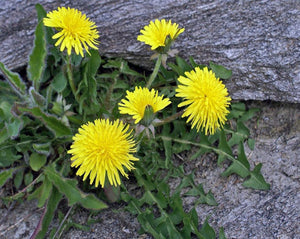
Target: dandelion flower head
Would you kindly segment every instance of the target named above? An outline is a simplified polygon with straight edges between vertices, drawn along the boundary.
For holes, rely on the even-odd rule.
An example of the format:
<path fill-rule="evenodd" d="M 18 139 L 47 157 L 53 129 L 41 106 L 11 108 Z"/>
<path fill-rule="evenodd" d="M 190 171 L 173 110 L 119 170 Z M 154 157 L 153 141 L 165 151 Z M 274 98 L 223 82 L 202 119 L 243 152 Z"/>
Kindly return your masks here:
<path fill-rule="evenodd" d="M 178 36 L 180 33 L 184 32 L 184 28 L 178 29 L 178 24 L 174 23 L 172 24 L 171 20 L 167 21 L 164 19 L 160 20 L 156 19 L 154 22 L 150 20 L 150 24 L 144 27 L 140 32 L 142 35 L 137 36 L 137 40 L 145 43 L 146 44 L 151 46 L 151 50 L 154 50 L 159 47 L 163 47 L 166 46 L 166 39 L 170 36 L 171 40 L 175 40 Z"/>
<path fill-rule="evenodd" d="M 58 32 L 51 38 L 58 39 L 55 44 L 55 46 L 60 45 L 60 51 L 64 51 L 66 47 L 68 55 L 71 55 L 72 48 L 74 48 L 76 55 L 80 54 L 83 58 L 83 47 L 89 54 L 88 48 L 99 49 L 95 46 L 99 43 L 97 40 L 99 36 L 95 23 L 91 21 L 83 14 L 79 10 L 71 8 L 58 7 L 58 9 L 48 13 L 43 20 L 44 25 L 50 27 L 54 27 Z"/>
<path fill-rule="evenodd" d="M 83 181 L 85 181 L 89 175 L 91 185 L 95 180 L 95 185 L 97 188 L 99 184 L 104 188 L 106 177 L 107 177 L 110 184 L 116 186 L 121 184 L 119 172 L 128 179 L 128 176 L 124 169 L 124 167 L 130 170 L 134 169 L 132 161 L 137 161 L 138 159 L 131 154 L 136 152 L 136 146 L 130 132 L 128 131 L 129 125 L 124 125 L 121 121 L 117 120 L 112 122 L 104 119 L 98 119 L 93 122 L 89 122 L 81 127 L 73 138 L 73 143 L 68 153 L 72 155 L 71 160 L 72 161 L 71 166 L 78 168 L 76 175 L 83 176 Z"/>
<path fill-rule="evenodd" d="M 224 84 L 219 79 L 215 77 L 215 74 L 206 67 L 202 71 L 198 66 L 195 69 L 189 72 L 185 72 L 186 77 L 182 76 L 178 77 L 179 84 L 176 90 L 176 96 L 183 98 L 183 102 L 179 103 L 179 107 L 187 106 L 182 116 L 183 117 L 188 117 L 187 123 L 192 121 L 192 128 L 196 127 L 197 131 L 205 129 L 205 134 L 214 134 L 216 130 L 224 125 L 226 120 L 226 116 L 229 112 L 228 108 L 230 104 L 231 99 L 228 95 L 228 92 Z"/>
<path fill-rule="evenodd" d="M 143 119 L 145 110 L 147 106 L 151 106 L 154 114 L 155 113 L 163 109 L 171 103 L 169 99 L 170 98 L 167 98 L 163 99 L 163 94 L 162 96 L 158 96 L 158 91 L 157 91 L 153 89 L 151 91 L 147 88 L 137 87 L 134 88 L 136 89 L 132 92 L 127 91 L 126 99 L 123 99 L 119 105 L 119 110 L 121 114 L 127 114 L 132 115 L 133 119 L 135 119 L 135 125 Z"/>

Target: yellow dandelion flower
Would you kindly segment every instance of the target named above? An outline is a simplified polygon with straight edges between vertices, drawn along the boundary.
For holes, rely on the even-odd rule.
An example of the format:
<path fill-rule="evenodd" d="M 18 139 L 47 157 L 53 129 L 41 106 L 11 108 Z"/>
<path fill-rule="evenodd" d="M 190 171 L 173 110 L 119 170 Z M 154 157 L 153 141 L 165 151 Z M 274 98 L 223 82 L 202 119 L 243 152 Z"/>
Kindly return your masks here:
<path fill-rule="evenodd" d="M 55 44 L 55 46 L 60 45 L 60 51 L 64 51 L 66 47 L 68 55 L 71 55 L 72 48 L 74 48 L 76 55 L 80 54 L 83 58 L 83 47 L 89 54 L 88 48 L 98 49 L 95 45 L 100 43 L 96 40 L 100 37 L 99 36 L 95 23 L 91 21 L 83 14 L 79 10 L 71 8 L 58 7 L 58 9 L 51 12 L 47 13 L 47 15 L 43 20 L 44 25 L 50 27 L 54 27 L 59 31 L 51 38 L 58 39 Z"/>
<path fill-rule="evenodd" d="M 155 22 L 151 21 L 149 25 L 144 27 L 144 29 L 139 32 L 143 34 L 137 37 L 137 40 L 145 43 L 151 46 L 151 50 L 153 50 L 159 47 L 163 47 L 166 46 L 166 41 L 168 37 L 170 37 L 172 42 L 174 40 L 178 37 L 178 35 L 184 32 L 184 28 L 180 29 L 178 29 L 178 24 L 174 23 L 172 24 L 171 20 L 167 21 L 164 19 L 160 20 L 156 19 Z"/>
<path fill-rule="evenodd" d="M 119 110 L 121 114 L 127 114 L 132 115 L 133 119 L 135 119 L 135 124 L 136 124 L 143 119 L 145 110 L 147 106 L 151 106 L 154 114 L 155 113 L 163 109 L 171 103 L 169 99 L 170 98 L 167 98 L 163 99 L 163 94 L 162 96 L 158 96 L 158 91 L 157 91 L 153 89 L 151 91 L 147 88 L 137 87 L 136 86 L 134 92 L 131 92 L 127 91 L 126 99 L 123 99 L 119 105 Z"/>
<path fill-rule="evenodd" d="M 79 128 L 78 132 L 73 138 L 74 141 L 68 153 L 72 155 L 71 159 L 72 163 L 71 166 L 74 167 L 79 168 L 76 174 L 80 176 L 84 175 L 82 180 L 85 181 L 89 175 L 91 185 L 95 180 L 95 186 L 98 187 L 99 183 L 104 188 L 106 175 L 110 184 L 116 186 L 121 184 L 119 172 L 128 179 L 128 176 L 123 167 L 127 168 L 129 170 L 134 169 L 132 161 L 137 161 L 138 159 L 131 154 L 136 152 L 135 143 L 131 135 L 131 131 L 128 131 L 129 125 L 125 125 L 119 120 L 112 122 L 102 119 L 98 119 L 93 122 L 89 122 L 83 125 Z"/>
<path fill-rule="evenodd" d="M 188 116 L 187 123 L 192 121 L 192 128 L 196 127 L 197 131 L 205 129 L 205 134 L 214 134 L 217 128 L 219 128 L 223 126 L 226 120 L 226 116 L 229 112 L 227 108 L 230 104 L 231 98 L 227 96 L 229 95 L 225 86 L 219 79 L 215 77 L 215 74 L 206 67 L 202 71 L 198 66 L 195 69 L 189 72 L 185 72 L 186 77 L 182 76 L 178 77 L 179 84 L 176 90 L 176 97 L 182 97 L 184 101 L 178 107 L 187 106 L 182 116 L 183 117 Z"/>

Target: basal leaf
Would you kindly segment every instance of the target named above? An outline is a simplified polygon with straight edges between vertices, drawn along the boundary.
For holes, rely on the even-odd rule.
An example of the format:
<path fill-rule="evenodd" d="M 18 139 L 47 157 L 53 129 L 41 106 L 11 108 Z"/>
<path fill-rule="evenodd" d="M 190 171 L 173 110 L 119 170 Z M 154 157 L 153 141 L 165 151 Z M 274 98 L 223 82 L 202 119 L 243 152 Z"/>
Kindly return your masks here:
<path fill-rule="evenodd" d="M 46 18 L 46 14 L 47 14 L 45 10 L 42 5 L 38 4 L 36 4 L 35 7 L 36 8 L 38 21 L 42 21 L 45 16 Z"/>
<path fill-rule="evenodd" d="M 39 223 L 38 227 L 34 233 L 35 234 L 37 234 L 35 238 L 37 239 L 41 239 L 45 238 L 45 236 L 49 228 L 49 226 L 55 214 L 56 208 L 57 210 L 58 205 L 62 198 L 62 194 L 54 187 L 53 186 L 51 193 L 51 194 L 45 209 L 47 211 L 46 212 Z"/>
<path fill-rule="evenodd" d="M 225 232 L 224 233 L 224 229 L 222 226 L 219 231 L 219 239 L 226 239 Z"/>
<path fill-rule="evenodd" d="M 34 89 L 34 87 L 31 87 L 29 90 L 30 95 L 33 100 L 38 106 L 43 107 L 45 106 L 45 102 L 46 102 L 45 98 Z"/>
<path fill-rule="evenodd" d="M 96 74 L 100 66 L 101 62 L 101 58 L 99 52 L 96 50 L 90 50 L 90 56 L 88 56 L 88 60 L 86 64 L 87 69 L 88 67 L 87 73 L 87 77 L 94 77 Z"/>
<path fill-rule="evenodd" d="M 77 203 L 81 204 L 84 208 L 98 210 L 102 209 L 107 208 L 107 205 L 103 202 L 101 201 L 92 194 L 86 194 L 81 191 L 80 190 L 76 185 L 77 185 L 77 181 L 72 179 L 69 179 L 65 178 L 57 172 L 55 170 L 53 166 L 49 166 L 45 168 L 45 173 L 48 178 L 57 189 L 68 198 L 69 204 L 70 205 Z"/>
<path fill-rule="evenodd" d="M 0 187 L 2 187 L 6 182 L 8 180 L 11 178 L 12 178 L 14 170 L 17 170 L 14 168 L 12 168 L 8 170 L 4 170 L 0 172 Z"/>
<path fill-rule="evenodd" d="M 189 58 L 190 63 L 193 69 L 194 68 L 195 68 L 199 66 L 194 60 L 192 56 Z"/>
<path fill-rule="evenodd" d="M 0 69 L 10 84 L 13 88 L 19 95 L 24 96 L 26 92 L 25 93 L 26 87 L 26 85 L 25 84 L 20 77 L 19 74 L 12 72 L 8 69 L 6 67 L 1 61 L 0 64 Z"/>
<path fill-rule="evenodd" d="M 45 66 L 46 52 L 46 47 L 45 34 L 43 21 L 40 21 L 37 26 L 35 31 L 35 35 L 34 46 L 32 51 L 29 57 L 29 60 L 27 70 L 28 79 L 33 82 L 35 90 L 39 91 L 38 90 L 39 86 Z"/>
<path fill-rule="evenodd" d="M 244 143 L 240 142 L 239 147 L 238 157 L 237 159 L 232 161 L 231 165 L 226 169 L 226 171 L 222 173 L 222 176 L 226 176 L 226 177 L 234 173 L 236 173 L 237 174 L 243 178 L 247 177 L 250 173 L 250 165 L 245 154 L 243 144 Z"/>
<path fill-rule="evenodd" d="M 228 144 L 224 130 L 221 130 L 220 135 L 218 149 L 219 149 L 218 156 L 218 165 L 219 165 L 228 158 L 232 158 L 232 151 Z"/>
<path fill-rule="evenodd" d="M 0 115 L 0 119 L 1 121 L 0 122 L 9 120 L 12 116 L 11 112 L 12 104 L 6 101 L 1 101 L 0 106 L 1 113 Z"/>
<path fill-rule="evenodd" d="M 18 170 L 15 175 L 14 180 L 14 186 L 17 188 L 15 189 L 19 189 L 19 188 L 21 185 L 23 181 L 24 173 L 24 169 L 20 169 L 22 170 Z"/>
<path fill-rule="evenodd" d="M 168 166 L 170 162 L 172 155 L 172 142 L 169 140 L 163 140 L 164 150 L 166 159 L 165 162 L 165 168 L 168 168 Z"/>
<path fill-rule="evenodd" d="M 211 151 L 211 149 L 203 147 L 200 147 L 198 151 L 190 157 L 190 160 L 193 160 L 199 157 L 199 156 Z M 200 143 L 204 145 L 210 146 L 211 144 L 208 139 L 208 135 L 207 137 L 204 133 L 201 132 L 199 133 L 200 137 Z"/>
<path fill-rule="evenodd" d="M 228 145 L 232 147 L 233 146 L 242 142 L 249 137 L 250 133 L 250 130 L 246 127 L 242 121 L 238 120 L 237 121 L 236 131 L 230 130 L 224 130 L 227 132 L 231 133 L 232 135 L 228 142 Z"/>
<path fill-rule="evenodd" d="M 140 214 L 137 217 L 138 220 L 144 232 L 147 232 L 151 234 L 154 238 L 161 239 L 168 239 L 160 233 L 157 229 L 156 225 L 153 223 L 154 219 L 154 216 L 149 211 L 148 216 L 146 213 Z"/>
<path fill-rule="evenodd" d="M 144 78 L 144 76 L 136 71 L 135 71 L 131 69 L 130 68 L 128 65 L 128 63 L 124 60 L 122 60 L 120 67 L 120 72 L 123 74 L 134 76 Z"/>
<path fill-rule="evenodd" d="M 18 155 L 16 151 L 14 148 L 10 147 L 10 148 L 1 149 L 0 152 L 0 167 L 7 167 L 13 164 L 14 162 L 22 157 L 19 153 Z"/>
<path fill-rule="evenodd" d="M 57 64 L 61 59 L 61 55 L 58 47 L 55 47 L 55 45 L 56 39 L 52 39 L 52 37 L 54 34 L 54 33 L 53 29 L 49 27 L 45 27 L 44 29 L 45 33 L 45 39 L 49 46 L 50 46 L 49 51 L 50 54 L 54 57 L 55 65 L 56 67 L 57 65 Z M 38 22 L 42 21 L 45 16 L 46 18 L 47 13 L 41 4 L 36 4 L 35 6 L 38 18 Z"/>
<path fill-rule="evenodd" d="M 27 187 L 33 180 L 33 175 L 30 170 L 29 172 L 25 174 L 24 178 L 24 182 Z"/>
<path fill-rule="evenodd" d="M 32 146 L 35 151 L 40 154 L 43 154 L 47 156 L 51 153 L 51 142 L 46 142 L 48 143 L 33 143 Z"/>
<path fill-rule="evenodd" d="M 204 191 L 203 186 L 204 185 L 200 184 L 196 186 L 198 187 L 194 187 L 191 189 L 186 193 L 183 195 L 189 196 L 193 196 L 197 198 L 196 203 L 195 201 L 196 206 L 198 204 L 206 204 L 211 205 L 213 206 L 218 205 L 211 191 L 210 191 L 206 194 Z"/>
<path fill-rule="evenodd" d="M 242 184 L 243 186 L 255 189 L 262 190 L 269 190 L 270 188 L 270 184 L 266 183 L 266 182 L 263 176 L 260 171 L 262 166 L 262 165 L 260 162 L 258 165 L 257 164 L 251 173 L 250 171 L 250 178 L 247 180 Z"/>
<path fill-rule="evenodd" d="M 260 109 L 256 108 L 252 108 L 248 110 L 241 116 L 240 120 L 243 122 L 244 122 L 252 118 L 256 115 L 256 113 L 260 111 Z"/>
<path fill-rule="evenodd" d="M 41 120 L 47 128 L 51 130 L 56 136 L 57 137 L 67 136 L 71 135 L 71 130 L 63 123 L 55 117 L 47 114 L 41 111 L 41 109 L 37 107 L 33 108 L 29 108 L 19 107 L 18 109 L 22 112 L 28 113 L 37 118 Z"/>
<path fill-rule="evenodd" d="M 170 205 L 172 209 L 172 211 L 169 215 L 170 219 L 174 225 L 178 225 L 182 220 L 183 218 L 185 213 L 183 209 L 182 200 L 179 194 L 174 194 L 171 199 L 170 201 Z"/>
<path fill-rule="evenodd" d="M 0 145 L 2 143 L 9 138 L 9 136 L 6 128 L 4 126 L 1 130 L 0 128 Z"/>
<path fill-rule="evenodd" d="M 47 177 L 43 175 L 42 179 L 43 183 L 36 189 L 30 194 L 28 196 L 28 200 L 38 199 L 38 207 L 42 207 L 45 205 L 46 201 L 50 196 L 52 189 L 52 184 Z"/>
<path fill-rule="evenodd" d="M 13 121 L 9 123 L 5 123 L 5 126 L 7 130 L 7 135 L 12 139 L 14 139 L 19 136 L 19 134 L 23 126 L 23 122 L 20 118 L 16 117 L 11 120 Z"/>
<path fill-rule="evenodd" d="M 32 169 L 32 170 L 37 171 L 39 171 L 45 164 L 47 160 L 47 156 L 43 154 L 39 154 L 34 152 L 34 153 L 31 154 L 29 158 L 29 164 Z"/>
<path fill-rule="evenodd" d="M 185 72 L 193 70 L 192 69 L 192 67 L 182 58 L 178 56 L 176 56 L 176 62 L 178 66 L 180 69 L 181 74 L 179 75 L 183 75 Z"/>
<path fill-rule="evenodd" d="M 64 90 L 67 85 L 67 80 L 63 72 L 64 71 L 60 71 L 59 73 L 55 75 L 53 79 L 51 84 L 54 90 L 58 92 L 59 93 L 60 93 Z"/>
<path fill-rule="evenodd" d="M 200 230 L 200 232 L 203 236 L 206 239 L 215 239 L 216 237 L 214 229 L 209 225 L 208 220 L 209 219 L 206 219 Z"/>
<path fill-rule="evenodd" d="M 231 105 L 231 109 L 229 115 L 227 117 L 228 119 L 235 118 L 237 119 L 245 113 L 246 109 L 246 107 L 244 103 L 239 102 L 237 103 L 232 103 Z"/>
<path fill-rule="evenodd" d="M 215 74 L 217 78 L 225 79 L 225 80 L 230 78 L 232 74 L 232 71 L 228 69 L 221 65 L 213 64 L 215 63 L 211 62 L 209 63 L 210 67 Z"/>
<path fill-rule="evenodd" d="M 198 216 L 196 211 L 195 208 L 192 208 L 191 211 L 184 216 L 182 221 L 184 226 L 181 231 L 182 236 L 185 238 L 190 238 L 192 231 L 196 236 L 197 234 L 197 238 L 202 239 L 203 239 L 203 237 L 200 233 L 198 229 Z"/>
<path fill-rule="evenodd" d="M 254 150 L 255 144 L 255 140 L 251 138 L 250 138 L 247 140 L 248 146 L 251 150 Z"/>

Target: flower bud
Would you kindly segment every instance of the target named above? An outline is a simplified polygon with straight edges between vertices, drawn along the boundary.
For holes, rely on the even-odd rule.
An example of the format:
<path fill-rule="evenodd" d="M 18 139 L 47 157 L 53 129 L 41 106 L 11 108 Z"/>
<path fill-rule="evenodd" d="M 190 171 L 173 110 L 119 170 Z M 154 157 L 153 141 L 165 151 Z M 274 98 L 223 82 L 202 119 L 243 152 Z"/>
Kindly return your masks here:
<path fill-rule="evenodd" d="M 144 112 L 144 116 L 142 120 L 142 124 L 147 127 L 148 126 L 151 124 L 154 119 L 155 115 L 155 114 L 151 105 L 147 105 L 145 108 Z"/>

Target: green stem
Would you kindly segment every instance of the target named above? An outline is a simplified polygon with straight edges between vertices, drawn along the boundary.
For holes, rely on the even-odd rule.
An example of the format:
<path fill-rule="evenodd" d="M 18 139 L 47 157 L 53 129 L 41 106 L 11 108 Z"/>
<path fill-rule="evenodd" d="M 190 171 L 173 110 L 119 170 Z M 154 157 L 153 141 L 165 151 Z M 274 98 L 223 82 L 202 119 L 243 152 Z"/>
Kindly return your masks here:
<path fill-rule="evenodd" d="M 106 95 L 105 102 L 104 104 L 106 109 L 109 110 L 110 108 L 110 104 L 112 95 L 115 85 L 117 81 L 117 77 L 116 76 L 113 80 L 113 82 L 114 83 L 110 84 L 110 86 Z"/>
<path fill-rule="evenodd" d="M 69 82 L 69 84 L 71 88 L 73 94 L 77 102 L 79 102 L 79 99 L 77 95 L 76 94 L 77 90 L 74 82 L 72 71 L 71 59 L 69 55 L 67 53 L 67 74 Z"/>
<path fill-rule="evenodd" d="M 146 87 L 149 88 L 156 77 L 158 73 L 162 60 L 162 54 L 159 54 L 157 60 L 153 71 L 147 83 Z"/>
<path fill-rule="evenodd" d="M 63 225 L 69 216 L 69 215 L 73 209 L 74 205 L 72 205 L 69 209 L 67 213 L 61 222 L 59 226 L 56 231 L 56 232 L 53 237 L 54 238 L 56 238 Z"/>
<path fill-rule="evenodd" d="M 224 151 L 221 150 L 221 149 L 210 146 L 202 143 L 192 142 L 188 140 L 183 140 L 170 137 L 166 136 L 160 136 L 161 139 L 166 140 L 172 141 L 184 144 L 188 144 L 193 145 L 207 149 L 211 150 L 215 152 L 219 155 L 222 155 L 228 158 L 229 160 L 234 161 L 236 160 L 233 156 Z"/>
<path fill-rule="evenodd" d="M 180 111 L 164 119 L 159 122 L 153 124 L 154 127 L 160 126 L 165 124 L 171 122 L 176 119 L 182 115 L 184 111 L 182 111 L 184 110 Z"/>

